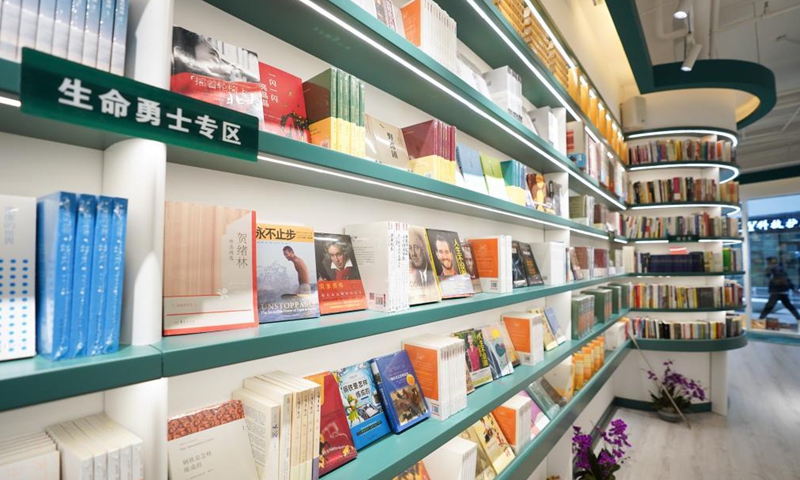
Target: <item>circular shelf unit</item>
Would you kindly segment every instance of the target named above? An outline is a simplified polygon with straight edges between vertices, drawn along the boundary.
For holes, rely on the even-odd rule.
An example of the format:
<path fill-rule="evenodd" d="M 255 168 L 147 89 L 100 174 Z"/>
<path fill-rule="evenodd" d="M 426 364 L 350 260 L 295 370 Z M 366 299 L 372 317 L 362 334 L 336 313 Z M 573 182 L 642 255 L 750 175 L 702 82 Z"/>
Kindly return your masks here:
<path fill-rule="evenodd" d="M 653 339 L 637 338 L 636 340 L 641 350 L 675 352 L 716 352 L 733 350 L 742 348 L 746 346 L 748 342 L 747 332 L 743 332 L 740 336 L 711 340 L 684 340 L 662 339 Z"/>

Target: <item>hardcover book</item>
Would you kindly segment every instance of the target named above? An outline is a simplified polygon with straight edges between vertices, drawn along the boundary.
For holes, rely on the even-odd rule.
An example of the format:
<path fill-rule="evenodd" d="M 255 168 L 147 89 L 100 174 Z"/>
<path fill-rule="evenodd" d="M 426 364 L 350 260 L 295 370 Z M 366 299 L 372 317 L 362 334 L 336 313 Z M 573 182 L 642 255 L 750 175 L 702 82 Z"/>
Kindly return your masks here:
<path fill-rule="evenodd" d="M 318 283 L 317 281 L 320 314 L 338 313 L 357 310 L 364 310 L 367 306 L 365 294 L 350 236 L 346 235 L 323 233 L 316 232 L 314 236 Z"/>
<path fill-rule="evenodd" d="M 402 350 L 372 359 L 370 365 L 376 385 L 386 412 L 393 433 L 399 433 L 428 418 L 430 415 L 414 370 L 406 351 Z"/>
<path fill-rule="evenodd" d="M 490 325 L 481 328 L 484 342 L 493 377 L 496 379 L 513 373 L 514 369 L 508 356 L 508 348 L 500 330 L 497 325 Z"/>
<path fill-rule="evenodd" d="M 381 403 L 375 385 L 370 367 L 367 363 L 361 363 L 331 372 L 339 385 L 340 395 L 349 427 L 350 427 L 356 449 L 359 450 L 390 432 L 390 427 Z"/>
<path fill-rule="evenodd" d="M 258 314 L 259 322 L 264 323 L 317 317 L 320 313 L 317 291 L 317 278 L 313 229 L 309 227 L 266 224 L 258 224 L 256 228 L 257 258 Z"/>
<path fill-rule="evenodd" d="M 528 285 L 524 266 L 519 244 L 517 241 L 512 241 L 511 257 L 512 259 L 512 271 L 513 287 L 515 288 L 524 287 Z"/>
<path fill-rule="evenodd" d="M 304 142 L 309 142 L 309 128 L 302 83 L 300 78 L 259 61 L 258 65 L 260 81 L 261 99 L 263 110 L 263 119 L 259 129 L 272 133 Z"/>
<path fill-rule="evenodd" d="M 439 282 L 432 257 L 431 248 L 426 229 L 418 226 L 408 226 L 409 244 L 409 305 L 415 305 L 441 301 L 442 297 L 438 286 Z"/>
<path fill-rule="evenodd" d="M 526 278 L 529 286 L 540 285 L 544 285 L 544 283 L 530 245 L 526 243 L 519 243 L 521 256 Z"/>
<path fill-rule="evenodd" d="M 449 231 L 427 229 L 427 233 L 430 247 L 434 254 L 434 266 L 439 281 L 442 298 L 454 298 L 472 296 L 474 292 L 471 279 L 464 260 L 464 256 L 457 233 Z"/>
<path fill-rule="evenodd" d="M 410 169 L 408 152 L 402 130 L 396 127 L 367 114 L 365 116 L 366 127 L 365 132 L 365 140 L 366 158 L 373 161 L 405 170 Z"/>
<path fill-rule="evenodd" d="M 485 344 L 483 340 L 483 332 L 479 329 L 469 329 L 452 334 L 464 341 L 464 345 L 468 370 L 474 387 L 479 387 L 493 380 L 492 371 L 490 366 Z"/>
<path fill-rule="evenodd" d="M 356 458 L 357 454 L 351 431 L 349 427 L 339 391 L 339 387 L 334 376 L 329 372 L 323 372 L 306 378 L 317 383 L 322 387 L 321 421 L 320 438 L 319 475 L 322 476 Z"/>
<path fill-rule="evenodd" d="M 481 283 L 472 247 L 469 241 L 463 241 L 461 244 L 462 249 L 466 266 L 471 279 L 474 293 L 482 293 Z"/>
<path fill-rule="evenodd" d="M 250 327 L 257 325 L 256 302 L 255 211 L 181 202 L 166 202 L 165 211 L 164 264 L 164 335 L 171 335 Z"/>
<path fill-rule="evenodd" d="M 193 98 L 255 116 L 261 124 L 264 121 L 258 59 L 255 53 L 223 41 L 195 33 L 178 26 L 173 26 L 172 74 L 170 84 L 170 90 Z M 115 43 L 117 38 L 116 31 L 114 35 Z"/>
<path fill-rule="evenodd" d="M 253 458 L 244 417 L 244 410 L 241 400 L 232 400 L 224 403 L 204 408 L 194 412 L 170 418 L 168 422 L 168 441 L 169 477 L 174 480 L 187 480 L 199 478 L 214 480 L 226 480 L 232 478 L 244 480 L 258 480 L 258 476 Z"/>

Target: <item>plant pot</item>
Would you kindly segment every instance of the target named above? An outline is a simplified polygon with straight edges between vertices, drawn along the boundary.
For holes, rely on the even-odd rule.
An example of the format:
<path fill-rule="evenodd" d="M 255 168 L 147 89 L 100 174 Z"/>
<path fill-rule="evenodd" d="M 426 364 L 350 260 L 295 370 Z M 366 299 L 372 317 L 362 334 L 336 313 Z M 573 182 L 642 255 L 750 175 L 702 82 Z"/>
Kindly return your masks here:
<path fill-rule="evenodd" d="M 676 423 L 681 421 L 681 417 L 679 413 L 677 413 L 674 409 L 670 408 L 668 409 L 664 409 L 656 410 L 657 415 L 663 420 L 668 421 L 666 422 Z"/>

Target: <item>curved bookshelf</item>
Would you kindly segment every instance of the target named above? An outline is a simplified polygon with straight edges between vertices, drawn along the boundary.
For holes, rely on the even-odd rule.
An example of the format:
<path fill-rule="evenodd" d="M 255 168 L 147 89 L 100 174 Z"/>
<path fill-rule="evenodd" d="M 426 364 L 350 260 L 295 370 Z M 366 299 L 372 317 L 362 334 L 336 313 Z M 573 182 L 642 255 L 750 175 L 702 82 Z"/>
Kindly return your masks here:
<path fill-rule="evenodd" d="M 739 309 L 744 307 L 741 305 L 737 306 L 733 306 L 709 308 L 691 308 L 687 309 L 667 308 L 642 308 L 634 307 L 630 308 L 630 312 L 663 312 L 686 313 L 695 313 L 718 312 L 730 311 Z"/>
<path fill-rule="evenodd" d="M 631 277 L 694 277 L 717 276 L 724 276 L 743 275 L 747 272 L 741 271 L 735 271 L 733 272 L 659 272 L 631 273 L 627 275 Z"/>
<path fill-rule="evenodd" d="M 714 202 L 671 202 L 647 204 L 629 204 L 627 207 L 628 210 L 644 210 L 670 208 L 706 208 L 721 207 L 723 215 L 729 215 L 741 211 L 740 205 L 736 203 L 722 202 L 712 201 Z"/>
<path fill-rule="evenodd" d="M 636 172 L 662 169 L 685 168 L 696 168 L 700 169 L 717 168 L 720 170 L 719 180 L 721 185 L 738 177 L 740 173 L 739 166 L 731 162 L 713 161 L 671 161 L 669 162 L 656 162 L 643 164 L 631 165 L 625 167 L 630 172 Z"/>
<path fill-rule="evenodd" d="M 619 237 L 624 239 L 627 243 L 637 244 L 658 243 L 696 243 L 715 242 L 735 244 L 741 244 L 745 240 L 741 237 L 701 237 L 696 240 L 692 240 L 682 241 L 667 237 L 655 238 L 637 238 Z"/>
<path fill-rule="evenodd" d="M 676 352 L 715 352 L 733 350 L 742 348 L 746 346 L 748 342 L 748 335 L 745 331 L 741 336 L 712 340 L 682 340 L 637 338 L 636 341 L 642 350 Z"/>
<path fill-rule="evenodd" d="M 683 137 L 702 137 L 708 135 L 717 135 L 722 136 L 728 139 L 732 142 L 734 148 L 737 146 L 739 139 L 737 132 L 723 128 L 695 126 L 676 126 L 676 127 L 648 129 L 627 133 L 626 138 L 629 142 L 633 141 L 676 136 Z"/>

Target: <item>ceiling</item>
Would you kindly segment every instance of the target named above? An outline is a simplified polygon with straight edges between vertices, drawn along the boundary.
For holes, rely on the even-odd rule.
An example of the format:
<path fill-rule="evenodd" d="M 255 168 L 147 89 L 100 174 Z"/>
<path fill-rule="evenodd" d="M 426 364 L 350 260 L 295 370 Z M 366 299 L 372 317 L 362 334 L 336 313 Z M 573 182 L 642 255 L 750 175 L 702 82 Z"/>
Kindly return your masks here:
<path fill-rule="evenodd" d="M 695 42 L 703 45 L 699 58 L 734 59 L 760 63 L 775 73 L 778 98 L 776 106 L 769 114 L 740 131 L 741 141 L 737 154 L 743 171 L 754 171 L 800 164 L 800 0 L 693 0 L 694 34 Z M 657 64 L 684 61 L 684 41 L 687 31 L 686 22 L 674 19 L 672 15 L 678 6 L 679 0 L 635 0 L 652 63 Z"/>

